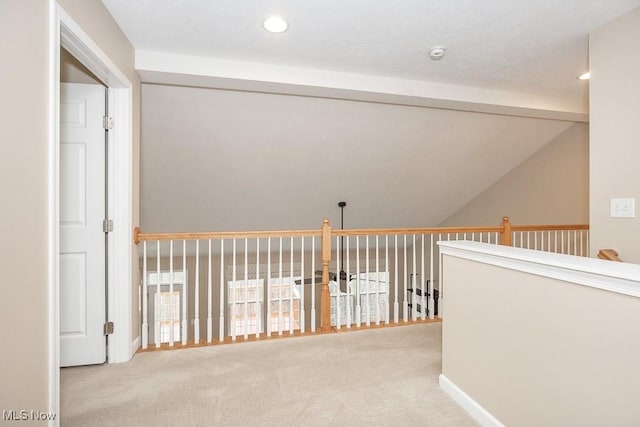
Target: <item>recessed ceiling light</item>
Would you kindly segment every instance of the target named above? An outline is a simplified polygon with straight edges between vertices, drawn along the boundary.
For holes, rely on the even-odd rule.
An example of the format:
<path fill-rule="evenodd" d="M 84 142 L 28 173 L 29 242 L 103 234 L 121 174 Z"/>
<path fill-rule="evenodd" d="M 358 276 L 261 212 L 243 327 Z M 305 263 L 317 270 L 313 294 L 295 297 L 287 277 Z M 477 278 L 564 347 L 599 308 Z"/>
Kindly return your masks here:
<path fill-rule="evenodd" d="M 446 48 L 443 46 L 435 46 L 429 50 L 429 56 L 431 60 L 440 60 L 445 54 Z"/>
<path fill-rule="evenodd" d="M 577 77 L 577 79 L 582 80 L 589 80 L 590 78 L 590 72 L 586 72 Z"/>
<path fill-rule="evenodd" d="M 263 21 L 263 27 L 268 31 L 274 33 L 282 33 L 288 30 L 288 23 L 285 19 L 278 15 L 272 15 L 268 17 Z"/>

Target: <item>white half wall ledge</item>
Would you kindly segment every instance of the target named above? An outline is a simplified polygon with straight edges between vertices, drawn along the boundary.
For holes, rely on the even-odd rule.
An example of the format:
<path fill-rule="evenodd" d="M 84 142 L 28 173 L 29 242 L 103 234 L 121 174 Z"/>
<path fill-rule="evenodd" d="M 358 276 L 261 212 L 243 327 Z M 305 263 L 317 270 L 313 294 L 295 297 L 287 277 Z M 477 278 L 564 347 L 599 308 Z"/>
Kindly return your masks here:
<path fill-rule="evenodd" d="M 640 298 L 640 265 L 615 262 L 591 258 L 581 257 L 499 245 L 467 241 L 457 241 L 455 242 L 438 242 L 442 256 L 451 256 L 470 260 L 505 268 L 524 272 L 586 286 Z"/>
<path fill-rule="evenodd" d="M 506 427 L 502 423 L 476 401 L 443 374 L 439 375 L 439 386 L 446 393 L 457 403 L 471 415 L 478 423 L 484 427 Z"/>
<path fill-rule="evenodd" d="M 588 107 L 580 100 L 558 98 L 473 87 L 372 75 L 355 74 L 335 71 L 238 61 L 140 50 L 136 50 L 135 65 L 143 83 L 165 84 L 172 85 L 320 97 L 443 109 L 577 122 L 588 122 Z"/>

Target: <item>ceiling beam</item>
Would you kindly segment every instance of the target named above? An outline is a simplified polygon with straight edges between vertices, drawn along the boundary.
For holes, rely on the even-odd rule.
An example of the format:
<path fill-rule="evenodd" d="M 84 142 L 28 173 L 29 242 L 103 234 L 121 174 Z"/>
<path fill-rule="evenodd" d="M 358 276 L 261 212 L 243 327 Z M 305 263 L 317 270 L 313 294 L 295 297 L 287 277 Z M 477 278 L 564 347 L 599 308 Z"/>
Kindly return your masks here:
<path fill-rule="evenodd" d="M 141 77 L 142 82 L 258 92 L 320 97 L 424 107 L 577 122 L 588 122 L 588 105 L 572 99 L 558 98 L 473 87 L 372 75 L 357 74 L 315 69 L 156 52 L 136 50 L 136 68 Z"/>

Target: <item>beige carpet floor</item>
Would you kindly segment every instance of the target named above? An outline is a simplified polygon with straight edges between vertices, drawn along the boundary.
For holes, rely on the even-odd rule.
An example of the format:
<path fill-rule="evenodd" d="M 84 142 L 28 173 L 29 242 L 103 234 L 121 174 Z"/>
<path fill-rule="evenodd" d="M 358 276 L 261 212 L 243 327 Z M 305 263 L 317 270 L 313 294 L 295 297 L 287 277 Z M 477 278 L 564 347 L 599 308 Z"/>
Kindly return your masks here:
<path fill-rule="evenodd" d="M 477 426 L 475 422 L 438 387 L 438 376 L 441 371 L 441 324 L 421 324 L 408 326 L 207 347 L 170 351 L 136 354 L 131 363 L 68 368 L 61 369 L 61 422 L 63 426 L 250 426 L 339 426 Z"/>

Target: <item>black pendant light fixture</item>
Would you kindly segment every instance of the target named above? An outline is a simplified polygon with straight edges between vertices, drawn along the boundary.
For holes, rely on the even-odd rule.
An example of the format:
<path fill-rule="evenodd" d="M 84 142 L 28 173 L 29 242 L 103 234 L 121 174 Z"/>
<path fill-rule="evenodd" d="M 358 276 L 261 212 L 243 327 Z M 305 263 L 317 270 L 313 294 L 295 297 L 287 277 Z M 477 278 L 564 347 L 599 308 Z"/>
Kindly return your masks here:
<path fill-rule="evenodd" d="M 339 276 L 341 281 L 345 281 L 347 280 L 347 276 L 344 267 L 344 236 L 341 236 L 341 240 L 340 244 L 341 248 L 341 265 L 340 276 Z M 341 230 L 344 230 L 344 209 L 346 205 L 346 202 L 342 201 L 338 203 L 338 205 L 341 210 Z"/>

